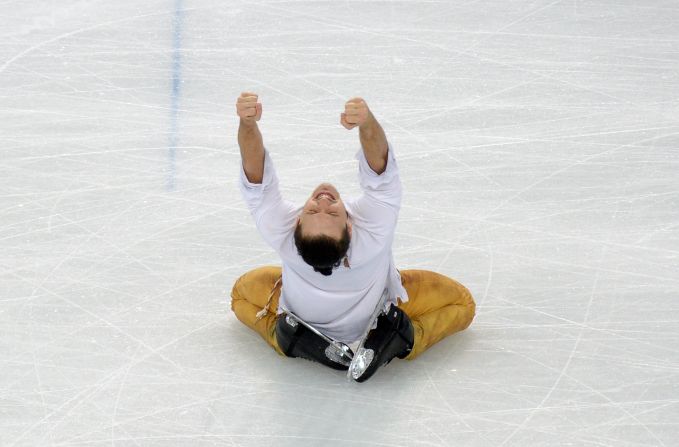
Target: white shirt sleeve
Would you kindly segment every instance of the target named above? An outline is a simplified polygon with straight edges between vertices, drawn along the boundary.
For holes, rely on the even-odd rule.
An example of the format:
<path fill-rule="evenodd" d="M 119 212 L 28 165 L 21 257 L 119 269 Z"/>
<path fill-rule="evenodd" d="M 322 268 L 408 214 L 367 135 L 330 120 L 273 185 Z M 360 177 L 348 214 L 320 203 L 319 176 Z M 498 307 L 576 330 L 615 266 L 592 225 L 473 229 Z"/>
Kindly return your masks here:
<path fill-rule="evenodd" d="M 388 143 L 387 165 L 385 171 L 378 175 L 369 165 L 362 148 L 357 152 L 355 157 L 359 163 L 359 181 L 363 194 L 352 203 L 352 219 L 361 221 L 364 227 L 376 235 L 385 236 L 392 234 L 395 228 L 401 204 L 402 190 L 398 167 L 392 146 Z"/>
<path fill-rule="evenodd" d="M 291 239 L 294 232 L 294 227 L 299 210 L 291 203 L 283 199 L 279 189 L 278 178 L 273 163 L 265 148 L 264 172 L 262 182 L 259 184 L 250 182 L 245 174 L 244 169 L 241 162 L 239 187 L 242 195 L 255 222 L 256 228 L 267 244 L 280 253 L 283 248 Z"/>

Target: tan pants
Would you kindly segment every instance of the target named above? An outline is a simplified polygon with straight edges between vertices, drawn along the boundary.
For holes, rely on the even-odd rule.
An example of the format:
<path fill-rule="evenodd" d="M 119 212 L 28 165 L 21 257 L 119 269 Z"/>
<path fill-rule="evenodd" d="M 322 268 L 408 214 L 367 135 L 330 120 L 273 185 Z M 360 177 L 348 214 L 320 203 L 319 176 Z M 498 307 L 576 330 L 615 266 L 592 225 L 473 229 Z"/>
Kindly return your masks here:
<path fill-rule="evenodd" d="M 434 272 L 422 270 L 400 270 L 402 283 L 408 293 L 409 301 L 405 303 L 399 302 L 399 307 L 410 317 L 415 329 L 414 347 L 406 360 L 414 359 L 431 346 L 445 337 L 469 327 L 475 315 L 475 303 L 469 291 L 460 283 L 443 275 Z M 275 338 L 276 311 L 280 294 L 280 283 L 276 284 L 281 276 L 281 268 L 276 266 L 267 266 L 254 269 L 241 276 L 233 286 L 231 307 L 240 321 L 255 331 L 282 356 L 283 354 Z M 271 298 L 269 307 L 270 311 L 258 320 L 257 313 L 263 310 Z"/>

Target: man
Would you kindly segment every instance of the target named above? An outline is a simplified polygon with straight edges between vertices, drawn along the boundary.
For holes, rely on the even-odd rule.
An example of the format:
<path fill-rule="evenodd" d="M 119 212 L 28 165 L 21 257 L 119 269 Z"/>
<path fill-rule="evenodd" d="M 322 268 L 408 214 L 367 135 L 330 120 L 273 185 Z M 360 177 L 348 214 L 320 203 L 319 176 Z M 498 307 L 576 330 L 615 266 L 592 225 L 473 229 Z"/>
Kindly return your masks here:
<path fill-rule="evenodd" d="M 401 202 L 402 189 L 395 156 L 382 128 L 362 98 L 353 98 L 346 102 L 344 113 L 340 113 L 340 122 L 348 131 L 358 126 L 361 148 L 356 155 L 362 194 L 356 199 L 344 199 L 333 185 L 323 182 L 313 190 L 302 207 L 283 200 L 279 189 L 277 176 L 257 125 L 262 115 L 262 106 L 256 94 L 244 91 L 237 100 L 236 107 L 240 122 L 238 138 L 241 153 L 240 188 L 260 235 L 281 257 L 282 267 L 261 267 L 246 273 L 237 280 L 232 291 L 232 308 L 239 320 L 256 331 L 281 355 L 306 358 L 340 370 L 348 369 L 348 361 L 368 330 L 363 346 L 372 353 L 354 379 L 362 383 L 395 357 L 413 359 L 442 338 L 469 326 L 475 314 L 475 303 L 469 291 L 458 282 L 437 273 L 420 270 L 396 270 L 391 248 Z M 375 322 L 370 318 L 381 306 L 384 310 Z M 337 345 L 347 351 L 346 356 L 330 348 Z"/>

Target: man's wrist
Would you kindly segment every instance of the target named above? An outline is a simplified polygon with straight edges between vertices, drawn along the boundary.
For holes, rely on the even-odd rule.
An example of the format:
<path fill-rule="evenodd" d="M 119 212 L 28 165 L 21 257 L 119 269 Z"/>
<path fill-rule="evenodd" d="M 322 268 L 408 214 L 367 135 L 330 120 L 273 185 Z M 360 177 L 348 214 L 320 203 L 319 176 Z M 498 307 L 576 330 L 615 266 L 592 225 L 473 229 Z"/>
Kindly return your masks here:
<path fill-rule="evenodd" d="M 363 125 L 359 126 L 359 130 L 364 133 L 368 135 L 370 135 L 374 133 L 377 129 L 378 123 L 374 116 L 369 111 L 369 113 L 368 117 Z"/>
<path fill-rule="evenodd" d="M 247 121 L 241 118 L 240 121 L 240 126 L 244 128 L 250 129 L 254 129 L 257 128 L 257 124 L 256 121 L 252 120 L 253 121 Z"/>

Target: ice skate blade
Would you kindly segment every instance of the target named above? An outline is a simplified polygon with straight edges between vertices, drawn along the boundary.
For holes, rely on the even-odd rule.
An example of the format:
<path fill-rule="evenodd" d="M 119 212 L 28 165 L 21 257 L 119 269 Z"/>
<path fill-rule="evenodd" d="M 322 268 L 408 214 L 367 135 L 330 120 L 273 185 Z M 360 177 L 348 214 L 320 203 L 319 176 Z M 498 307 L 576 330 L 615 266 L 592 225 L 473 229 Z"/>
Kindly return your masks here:
<path fill-rule="evenodd" d="M 366 370 L 370 365 L 374 357 L 374 351 L 371 349 L 362 349 L 358 351 L 350 365 L 351 372 L 351 376 L 354 380 L 358 380 L 362 376 Z"/>
<path fill-rule="evenodd" d="M 325 352 L 326 357 L 332 361 L 348 367 L 350 365 L 353 358 L 353 354 L 350 348 L 343 344 L 338 342 L 327 345 Z"/>

